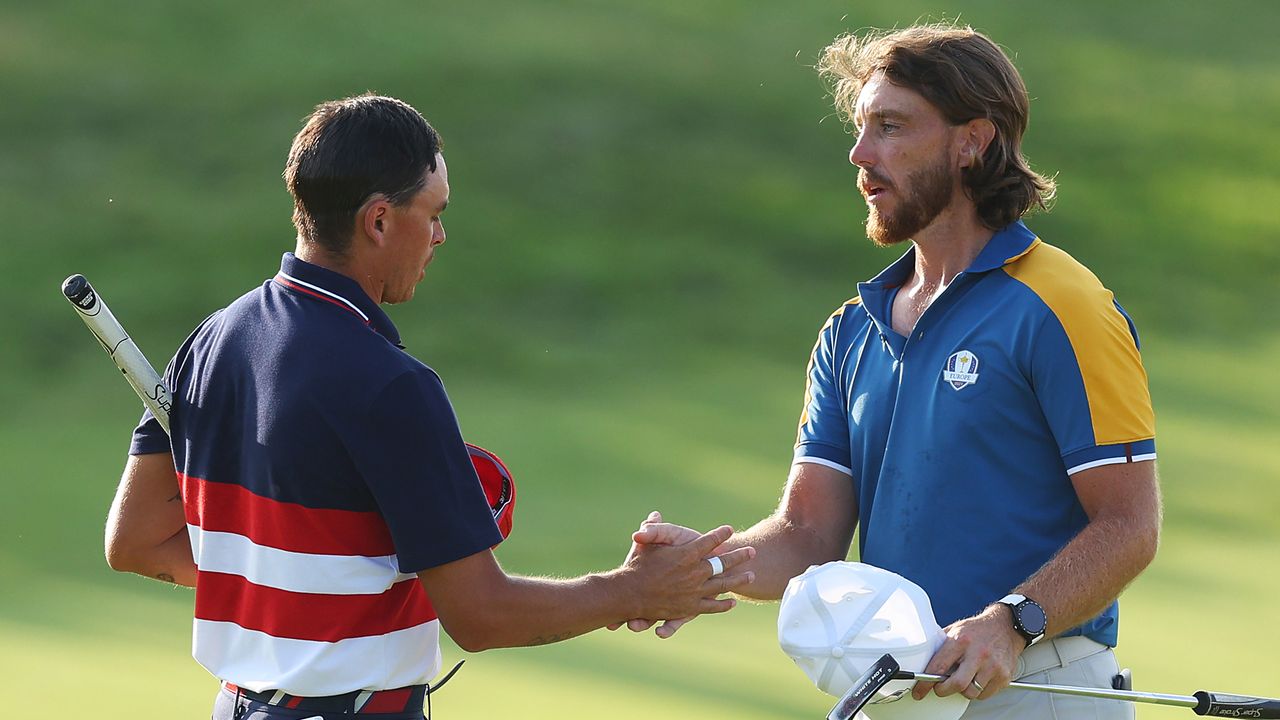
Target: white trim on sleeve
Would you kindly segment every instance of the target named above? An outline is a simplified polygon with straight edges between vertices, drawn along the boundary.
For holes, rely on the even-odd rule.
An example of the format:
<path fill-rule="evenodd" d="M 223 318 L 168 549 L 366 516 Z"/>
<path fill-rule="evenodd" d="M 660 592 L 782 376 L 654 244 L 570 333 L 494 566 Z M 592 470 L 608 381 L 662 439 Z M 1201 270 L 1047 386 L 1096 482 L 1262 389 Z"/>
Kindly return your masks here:
<path fill-rule="evenodd" d="M 794 458 L 792 465 L 806 463 L 816 464 L 831 468 L 853 477 L 852 469 L 831 461 L 821 458 L 809 456 Z"/>
<path fill-rule="evenodd" d="M 1081 471 L 1093 468 L 1107 465 L 1133 463 L 1157 459 L 1155 453 L 1149 453 L 1147 454 L 1135 455 L 1131 458 L 1125 457 L 1119 457 L 1105 458 L 1080 464 L 1067 470 L 1067 475 L 1073 475 Z"/>

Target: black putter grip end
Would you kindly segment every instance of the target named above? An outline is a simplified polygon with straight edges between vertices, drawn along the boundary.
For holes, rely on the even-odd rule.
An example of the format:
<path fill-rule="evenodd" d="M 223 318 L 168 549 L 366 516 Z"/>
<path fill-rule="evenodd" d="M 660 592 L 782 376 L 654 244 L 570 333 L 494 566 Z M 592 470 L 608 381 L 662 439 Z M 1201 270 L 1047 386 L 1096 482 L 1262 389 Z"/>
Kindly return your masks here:
<path fill-rule="evenodd" d="M 1280 700 L 1202 691 L 1198 691 L 1194 695 L 1198 703 L 1193 710 L 1197 715 L 1216 717 L 1240 717 L 1267 719 L 1280 719 Z"/>
<path fill-rule="evenodd" d="M 62 290 L 64 294 L 71 302 L 79 304 L 91 291 L 91 287 L 83 275 L 79 274 L 74 274 L 65 279 L 62 285 Z"/>

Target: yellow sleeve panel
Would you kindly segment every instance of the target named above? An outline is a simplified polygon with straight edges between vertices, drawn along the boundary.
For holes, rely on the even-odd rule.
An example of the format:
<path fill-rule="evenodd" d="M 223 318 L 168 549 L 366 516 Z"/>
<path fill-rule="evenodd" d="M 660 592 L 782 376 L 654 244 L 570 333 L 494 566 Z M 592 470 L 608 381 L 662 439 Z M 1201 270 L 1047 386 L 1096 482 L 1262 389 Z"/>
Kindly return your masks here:
<path fill-rule="evenodd" d="M 1102 285 L 1094 274 L 1060 248 L 1038 241 L 1030 250 L 1003 267 L 1010 276 L 1026 285 L 1045 303 L 1064 329 L 1075 355 L 1082 377 L 1097 445 L 1108 445 L 1154 439 L 1155 424 L 1147 377 L 1129 321 L 1116 304 L 1113 293 Z"/>

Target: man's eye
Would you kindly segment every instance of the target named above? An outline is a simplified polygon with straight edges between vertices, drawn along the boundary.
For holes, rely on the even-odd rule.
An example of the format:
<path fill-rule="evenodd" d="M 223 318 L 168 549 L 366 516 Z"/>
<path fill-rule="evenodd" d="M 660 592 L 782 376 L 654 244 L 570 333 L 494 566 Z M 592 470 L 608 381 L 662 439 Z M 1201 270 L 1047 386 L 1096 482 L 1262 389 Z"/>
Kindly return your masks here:
<path fill-rule="evenodd" d="M 900 129 L 899 125 L 892 123 L 885 122 L 881 124 L 881 128 L 882 132 L 889 133 L 895 132 Z"/>

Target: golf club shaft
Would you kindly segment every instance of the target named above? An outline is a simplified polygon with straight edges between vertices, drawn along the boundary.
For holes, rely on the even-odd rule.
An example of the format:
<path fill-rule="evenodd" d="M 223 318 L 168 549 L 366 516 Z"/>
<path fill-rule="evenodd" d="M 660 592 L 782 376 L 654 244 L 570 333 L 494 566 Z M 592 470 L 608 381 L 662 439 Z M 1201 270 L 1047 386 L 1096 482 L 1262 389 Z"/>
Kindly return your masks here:
<path fill-rule="evenodd" d="M 1188 696 L 1097 688 L 1016 682 L 1010 682 L 1009 687 L 1039 692 L 1046 692 L 1125 701 L 1129 701 L 1172 706 L 1195 708 L 1200 702 L 1194 697 Z M 923 673 L 914 673 L 907 671 L 899 671 L 894 678 L 900 680 L 921 680 L 931 682 L 939 682 L 947 679 L 947 676 Z"/>
<path fill-rule="evenodd" d="M 82 320 L 114 362 L 144 404 L 158 420 L 165 431 L 169 433 L 169 419 L 170 399 L 168 390 L 160 377 L 117 320 L 99 295 L 82 275 L 77 274 L 66 278 L 62 287 L 64 295 L 76 310 Z"/>
<path fill-rule="evenodd" d="M 1245 696 L 1205 691 L 1198 691 L 1192 696 L 1188 696 L 1101 688 L 1025 683 L 1014 681 L 1008 687 L 1026 690 L 1170 706 L 1191 708 L 1197 715 L 1219 717 L 1244 717 L 1264 719 L 1280 719 L 1280 700 L 1253 696 Z M 921 680 L 937 682 L 947 679 L 946 676 L 898 670 L 892 677 L 898 680 Z"/>

